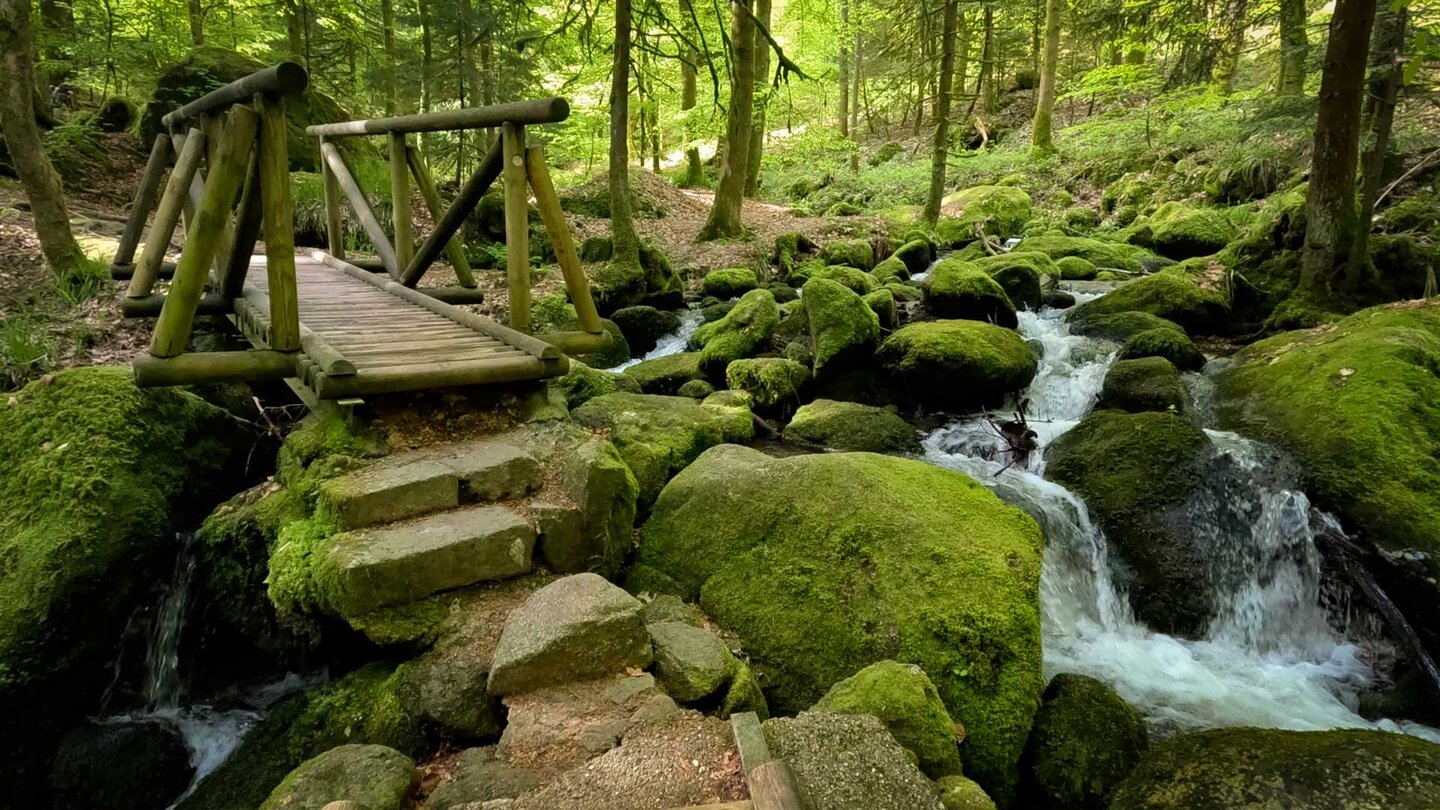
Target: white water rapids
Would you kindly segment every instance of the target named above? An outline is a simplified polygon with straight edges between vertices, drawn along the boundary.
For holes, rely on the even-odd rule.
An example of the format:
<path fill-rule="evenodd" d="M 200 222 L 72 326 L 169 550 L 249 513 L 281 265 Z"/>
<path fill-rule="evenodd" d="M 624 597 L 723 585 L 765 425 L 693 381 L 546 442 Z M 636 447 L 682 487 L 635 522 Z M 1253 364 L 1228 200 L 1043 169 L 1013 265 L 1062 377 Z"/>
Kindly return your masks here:
<path fill-rule="evenodd" d="M 1115 580 L 1107 543 L 1079 497 L 1043 477 L 1045 458 L 1037 452 L 1024 469 L 1016 465 L 996 475 L 1009 459 L 998 455 L 999 439 L 984 419 L 967 419 L 937 429 L 925 441 L 925 460 L 969 474 L 994 490 L 1004 500 L 1029 512 L 1042 526 L 1046 540 L 1040 590 L 1046 673 L 1079 672 L 1104 680 L 1146 715 L 1157 734 L 1207 727 L 1248 725 L 1300 730 L 1345 727 L 1371 727 L 1402 731 L 1440 741 L 1440 732 L 1410 723 L 1370 722 L 1353 711 L 1357 692 L 1375 682 L 1371 651 L 1334 630 L 1320 601 L 1320 556 L 1313 542 L 1310 504 L 1303 493 L 1277 485 L 1265 471 L 1268 449 L 1233 434 L 1206 431 L 1244 487 L 1209 505 L 1192 527 L 1215 552 L 1211 565 L 1218 614 L 1203 638 L 1189 641 L 1152 631 L 1136 620 Z M 1044 447 L 1068 430 L 1093 407 L 1114 354 L 1114 345 L 1070 334 L 1060 311 L 1020 314 L 1020 331 L 1039 352 L 1039 371 L 1026 396 L 1026 417 Z"/>
<path fill-rule="evenodd" d="M 703 323 L 703 315 L 699 310 L 687 309 L 680 313 L 680 325 L 676 330 L 658 339 L 656 347 L 641 357 L 631 359 L 609 370 L 617 373 L 644 361 L 672 355 L 686 351 L 689 339 Z"/>

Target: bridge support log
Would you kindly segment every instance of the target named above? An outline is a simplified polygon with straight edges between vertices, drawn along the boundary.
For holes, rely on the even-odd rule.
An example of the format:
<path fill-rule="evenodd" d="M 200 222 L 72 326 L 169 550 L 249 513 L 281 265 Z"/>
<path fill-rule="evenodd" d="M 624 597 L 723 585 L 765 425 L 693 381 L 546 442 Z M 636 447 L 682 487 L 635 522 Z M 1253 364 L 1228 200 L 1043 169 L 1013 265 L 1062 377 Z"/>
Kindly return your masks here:
<path fill-rule="evenodd" d="M 258 171 L 262 213 L 261 222 L 266 248 L 267 287 L 270 304 L 271 348 L 280 351 L 295 351 L 301 347 L 301 342 L 293 224 L 293 203 L 291 199 L 286 120 L 283 99 L 255 96 L 255 106 L 259 114 L 258 159 Z"/>
<path fill-rule="evenodd" d="M 234 226 L 234 237 L 229 254 L 225 261 L 223 274 L 218 280 L 217 287 L 226 298 L 233 299 L 239 296 L 243 290 L 253 251 L 260 234 L 262 213 L 261 193 L 259 175 L 259 155 L 252 151 Z"/>
<path fill-rule="evenodd" d="M 504 170 L 504 203 L 510 326 L 517 331 L 528 334 L 531 330 L 529 256 L 528 192 L 525 168 L 525 128 L 519 124 L 506 122 L 502 127 Z"/>
<path fill-rule="evenodd" d="M 408 266 L 414 251 L 414 225 L 409 184 L 406 137 L 404 133 L 395 132 L 388 136 L 389 159 L 388 164 L 390 176 L 392 216 L 397 272 Z"/>
<path fill-rule="evenodd" d="M 442 250 L 461 228 L 465 219 L 473 210 L 483 196 L 500 176 L 503 163 L 501 143 L 498 141 L 492 145 L 472 176 L 468 180 L 405 269 L 401 282 L 408 287 L 415 287 Z"/>
<path fill-rule="evenodd" d="M 162 312 L 167 296 L 162 294 L 153 294 L 142 298 L 127 298 L 122 300 L 121 305 L 122 314 L 127 318 L 149 318 L 158 317 Z M 233 301 L 221 295 L 212 293 L 203 295 L 196 309 L 196 315 L 225 315 L 233 312 Z"/>
<path fill-rule="evenodd" d="M 156 137 L 145 171 L 133 202 L 130 215 L 120 239 L 111 266 L 113 277 L 117 267 L 132 267 L 136 250 L 143 232 L 149 213 L 155 204 L 160 185 L 169 161 L 171 146 L 168 136 L 163 134 Z"/>
<path fill-rule="evenodd" d="M 120 281 L 128 281 L 134 278 L 136 264 L 112 264 L 110 270 L 111 280 Z M 162 262 L 155 277 L 166 281 L 174 276 L 175 262 Z"/>
<path fill-rule="evenodd" d="M 266 350 L 193 353 L 163 358 L 143 354 L 133 362 L 136 386 L 147 387 L 201 384 L 207 383 L 277 381 L 296 375 L 296 354 Z"/>
<path fill-rule="evenodd" d="M 444 213 L 440 203 L 440 199 L 434 182 L 419 150 L 413 146 L 406 149 L 406 159 L 421 195 L 433 220 L 438 222 Z M 446 252 L 460 285 L 467 288 L 477 287 L 473 273 L 460 240 L 453 235 L 446 243 Z"/>
<path fill-rule="evenodd" d="M 596 353 L 610 347 L 613 341 L 612 337 L 609 332 L 602 331 L 598 333 L 581 332 L 560 332 L 536 335 L 536 338 L 554 346 L 567 355 L 584 355 Z"/>
<path fill-rule="evenodd" d="M 126 297 L 141 298 L 150 295 L 161 264 L 180 219 L 184 204 L 188 198 L 190 184 L 198 169 L 205 138 L 200 129 L 191 129 L 184 142 L 162 196 L 140 259 L 134 269 Z"/>
<path fill-rule="evenodd" d="M 326 228 L 327 244 L 331 255 L 341 259 L 345 258 L 345 237 L 343 232 L 339 197 L 341 193 L 337 179 L 324 156 L 324 147 L 328 140 L 322 138 L 320 142 L 320 166 L 322 174 L 324 200 L 326 215 Z"/>
<path fill-rule="evenodd" d="M 544 149 L 541 145 L 526 149 L 526 167 L 530 185 L 534 192 L 540 212 L 567 285 L 582 330 L 589 333 L 603 333 L 603 328 L 589 289 L 589 283 L 584 273 L 570 230 L 548 171 Z"/>
<path fill-rule="evenodd" d="M 325 162 L 340 188 L 348 200 L 362 227 L 370 238 L 388 273 L 393 278 L 399 278 L 400 270 L 395 252 L 387 235 L 375 216 L 362 190 L 354 179 L 335 145 L 327 141 L 321 143 L 321 152 Z"/>

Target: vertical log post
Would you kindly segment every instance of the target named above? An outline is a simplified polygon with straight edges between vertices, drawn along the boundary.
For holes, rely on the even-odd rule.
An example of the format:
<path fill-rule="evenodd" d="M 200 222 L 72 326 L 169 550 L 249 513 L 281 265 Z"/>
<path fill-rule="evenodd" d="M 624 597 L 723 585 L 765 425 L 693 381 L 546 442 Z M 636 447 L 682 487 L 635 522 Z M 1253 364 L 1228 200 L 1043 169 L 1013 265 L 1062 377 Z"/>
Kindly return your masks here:
<path fill-rule="evenodd" d="M 526 167 L 530 185 L 536 198 L 537 204 L 567 285 L 582 331 L 599 334 L 603 329 L 573 239 L 547 168 L 544 147 L 539 145 L 526 149 Z"/>
<path fill-rule="evenodd" d="M 284 99 L 256 95 L 254 103 L 259 116 L 258 160 L 263 233 L 266 246 L 268 294 L 270 305 L 271 336 L 269 342 L 272 349 L 283 352 L 297 351 L 301 346 L 293 222 L 293 203 L 291 198 L 285 106 Z"/>
<path fill-rule="evenodd" d="M 438 224 L 444 213 L 437 190 L 419 149 L 409 146 L 406 151 L 407 160 L 416 183 L 433 221 Z M 451 237 L 446 244 L 446 252 L 460 285 L 467 288 L 475 288 L 477 284 L 462 245 L 458 237 Z"/>
<path fill-rule="evenodd" d="M 388 137 L 394 243 L 396 257 L 399 268 L 405 268 L 414 254 L 413 218 L 407 168 L 408 162 L 406 155 L 406 135 L 402 132 L 391 132 Z"/>
<path fill-rule="evenodd" d="M 132 205 L 132 209 L 112 260 L 112 268 L 128 266 L 132 263 L 150 211 L 153 206 L 168 164 L 172 146 L 168 137 L 162 134 L 156 138 L 143 176 Z"/>
<path fill-rule="evenodd" d="M 204 196 L 196 214 L 167 296 L 156 326 L 149 353 L 156 357 L 173 357 L 183 353 L 189 341 L 197 308 L 203 293 L 209 266 L 217 254 L 231 207 L 245 173 L 249 152 L 255 141 L 258 116 L 249 108 L 237 106 L 230 111 L 221 146 L 212 165 Z"/>
<path fill-rule="evenodd" d="M 531 327 L 529 267 L 528 197 L 525 167 L 525 131 L 523 125 L 507 122 L 502 125 L 503 153 L 503 176 L 508 285 L 511 328 L 529 334 Z"/>
<path fill-rule="evenodd" d="M 322 172 L 324 197 L 326 215 L 327 243 L 331 255 L 341 259 L 345 258 L 345 236 L 342 227 L 340 203 L 340 191 L 336 178 L 323 154 L 324 146 L 329 140 L 321 136 L 320 143 L 321 156 L 319 161 Z"/>
<path fill-rule="evenodd" d="M 182 146 L 157 209 L 152 226 L 127 291 L 127 298 L 144 298 L 150 294 L 187 200 L 191 181 L 197 172 L 204 143 L 204 134 L 198 128 L 190 130 L 188 136 L 182 136 Z"/>

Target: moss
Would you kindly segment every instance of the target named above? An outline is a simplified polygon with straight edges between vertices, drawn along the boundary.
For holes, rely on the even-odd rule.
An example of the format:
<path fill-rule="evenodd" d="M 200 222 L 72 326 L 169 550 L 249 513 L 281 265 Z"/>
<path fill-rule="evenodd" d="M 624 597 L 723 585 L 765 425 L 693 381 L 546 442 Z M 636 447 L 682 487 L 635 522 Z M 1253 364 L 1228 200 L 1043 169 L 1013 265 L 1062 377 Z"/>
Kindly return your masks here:
<path fill-rule="evenodd" d="M 685 383 L 703 378 L 700 368 L 700 354 L 696 352 L 684 352 L 643 361 L 627 368 L 621 373 L 634 379 L 639 384 L 641 392 L 649 394 L 675 395 Z"/>
<path fill-rule="evenodd" d="M 670 478 L 683 469 L 709 447 L 728 442 L 748 442 L 754 433 L 750 411 L 739 408 L 705 405 L 688 398 L 616 393 L 592 399 L 573 413 L 573 420 L 582 426 L 606 430 L 639 485 L 639 502 L 642 506 L 652 503 Z"/>
<path fill-rule="evenodd" d="M 1327 327 L 1278 335 L 1243 349 L 1220 380 L 1222 425 L 1277 444 L 1301 463 L 1305 492 L 1323 509 L 1334 511 L 1380 548 L 1413 561 L 1419 581 L 1440 576 L 1440 396 L 1440 304 L 1433 300 L 1368 308 Z M 1427 585 L 1419 592 L 1434 594 L 1434 585 Z"/>
<path fill-rule="evenodd" d="M 898 310 L 894 295 L 890 290 L 881 288 L 862 297 L 866 304 L 876 315 L 882 328 L 889 330 L 894 329 L 898 322 Z"/>
<path fill-rule="evenodd" d="M 1080 207 L 1071 207 L 1062 212 L 1060 220 L 1062 229 L 1067 235 L 1081 236 L 1089 234 L 1098 227 L 1100 220 L 1100 213 L 1092 209 Z"/>
<path fill-rule="evenodd" d="M 748 410 L 752 407 L 753 401 L 750 395 L 744 391 L 726 390 L 719 390 L 705 397 L 702 404 L 709 406 L 731 408 L 742 408 Z"/>
<path fill-rule="evenodd" d="M 1153 254 L 1141 247 L 1099 238 L 1068 236 L 1062 234 L 1049 233 L 1038 236 L 1028 236 L 1015 247 L 1015 251 L 1031 251 L 1044 253 L 1057 261 L 1068 256 L 1077 256 L 1086 260 L 1099 269 L 1116 269 L 1131 272 L 1139 272 L 1145 269 L 1147 259 L 1153 258 Z"/>
<path fill-rule="evenodd" d="M 1055 261 L 1059 280 L 1091 280 L 1095 278 L 1097 270 L 1094 264 L 1080 256 L 1065 256 Z"/>
<path fill-rule="evenodd" d="M 733 267 L 714 270 L 706 274 L 702 281 L 701 290 L 704 295 L 726 300 L 741 296 L 757 288 L 760 284 L 755 271 L 747 267 Z"/>
<path fill-rule="evenodd" d="M 821 278 L 835 281 L 860 295 L 864 295 L 872 292 L 880 286 L 880 282 L 870 274 L 850 266 L 833 265 L 817 269 L 809 276 L 810 279 Z"/>
<path fill-rule="evenodd" d="M 999 283 L 973 263 L 947 258 L 936 266 L 925 281 L 923 289 L 926 308 L 937 317 L 983 321 L 1014 329 L 1018 324 L 1015 307 Z"/>
<path fill-rule="evenodd" d="M 1201 631 L 1210 618 L 1210 606 L 1202 555 L 1195 546 L 1200 540 L 1184 528 L 1183 506 L 1204 475 L 1211 446 L 1203 431 L 1176 415 L 1155 412 L 1132 414 L 1106 410 L 1092 413 L 1050 445 L 1046 475 L 1082 497 L 1121 559 L 1134 571 L 1130 599 L 1140 620 L 1162 632 L 1190 635 Z"/>
<path fill-rule="evenodd" d="M 715 392 L 715 387 L 707 381 L 703 380 L 691 380 L 686 383 L 677 391 L 677 395 L 702 400 Z"/>
<path fill-rule="evenodd" d="M 936 257 L 936 250 L 934 244 L 927 238 L 920 234 L 916 234 L 914 239 L 908 234 L 905 243 L 893 253 L 891 257 L 902 262 L 909 274 L 924 272 L 934 261 Z"/>
<path fill-rule="evenodd" d="M 179 804 L 180 810 L 250 810 L 261 805 L 274 787 L 299 764 L 337 746 L 349 744 L 385 745 L 413 757 L 427 750 L 419 720 L 406 712 L 399 696 L 400 679 L 393 667 L 373 663 L 332 683 L 280 703 L 248 732 L 237 750 Z"/>
<path fill-rule="evenodd" d="M 568 372 L 562 377 L 551 380 L 551 387 L 559 391 L 565 399 L 568 408 L 574 409 L 590 399 L 605 394 L 619 392 L 641 393 L 642 389 L 639 381 L 635 376 L 598 370 L 572 358 Z"/>
<path fill-rule="evenodd" d="M 419 784 L 419 773 L 411 760 L 399 752 L 384 746 L 362 745 L 347 745 L 335 748 L 307 760 L 286 776 L 265 801 L 260 810 L 321 810 L 337 795 L 343 795 L 357 806 L 371 810 L 402 810 L 407 804 L 408 797 Z"/>
<path fill-rule="evenodd" d="M 936 784 L 942 807 L 946 810 L 996 810 L 996 806 L 980 785 L 967 777 L 951 775 L 937 780 Z"/>
<path fill-rule="evenodd" d="M 981 232 L 988 237 L 1008 238 L 1018 235 L 1030 219 L 1033 208 L 1030 196 L 1022 189 L 1009 186 L 977 186 L 947 195 L 941 204 L 944 215 L 936 226 L 937 239 L 944 246 L 959 247 L 978 239 Z"/>
<path fill-rule="evenodd" d="M 1283 807 L 1298 810 L 1422 810 L 1440 805 L 1440 745 L 1407 735 L 1372 730 L 1288 731 L 1248 728 L 1211 730 L 1177 737 L 1152 750 L 1115 793 L 1109 808 L 1120 810 L 1225 810 L 1240 807 Z"/>
<path fill-rule="evenodd" d="M 763 358 L 734 361 L 726 369 L 726 382 L 729 389 L 743 391 L 751 396 L 754 410 L 765 413 L 787 414 L 800 406 L 812 377 L 809 368 L 795 361 L 778 358 Z"/>
<path fill-rule="evenodd" d="M 822 257 L 827 265 L 845 266 L 867 271 L 874 267 L 876 258 L 873 247 L 869 241 L 858 239 L 833 241 L 827 244 L 822 249 Z"/>
<path fill-rule="evenodd" d="M 1160 185 L 1149 172 L 1125 174 L 1105 188 L 1101 197 L 1101 212 L 1110 213 L 1124 207 L 1140 208 L 1150 205 Z"/>
<path fill-rule="evenodd" d="M 655 348 L 659 338 L 677 330 L 680 325 L 680 316 L 673 312 L 663 311 L 650 306 L 638 306 L 616 310 L 611 316 L 623 335 L 631 353 L 637 356 L 645 354 Z"/>
<path fill-rule="evenodd" d="M 858 216 L 864 213 L 864 209 L 857 204 L 846 201 L 841 201 L 833 204 L 826 210 L 824 216 L 829 217 L 849 217 Z"/>
<path fill-rule="evenodd" d="M 566 293 L 558 292 L 537 298 L 532 302 L 531 313 L 533 332 L 539 334 L 580 330 L 578 315 L 573 305 L 569 301 Z M 610 345 L 599 352 L 585 356 L 589 364 L 598 368 L 608 368 L 621 364 L 630 358 L 631 350 L 623 330 L 613 320 L 602 320 L 602 327 L 612 336 Z"/>
<path fill-rule="evenodd" d="M 1041 649 L 1038 609 L 1041 533 L 1033 521 L 965 475 L 916 461 L 866 453 L 816 454 L 774 459 L 747 448 L 721 447 L 710 451 L 667 486 L 643 532 L 636 562 L 663 575 L 689 599 L 697 594 L 708 615 L 740 636 L 765 684 L 772 709 L 792 713 L 808 707 L 832 685 L 870 663 L 887 659 L 917 664 L 929 674 L 948 710 L 969 732 L 961 752 L 967 771 L 997 796 L 1009 799 L 1017 778 L 1017 764 L 1041 690 Z"/>
<path fill-rule="evenodd" d="M 1186 395 L 1179 373 L 1171 362 L 1163 357 L 1151 356 L 1138 359 L 1126 359 L 1115 363 L 1106 374 L 1099 400 L 1099 407 L 1133 412 L 1154 411 L 1180 411 L 1185 407 Z"/>
<path fill-rule="evenodd" d="M 871 155 L 867 162 L 872 167 L 878 167 L 893 160 L 903 153 L 903 148 L 899 143 L 893 142 L 888 142 L 884 144 Z"/>
<path fill-rule="evenodd" d="M 1179 260 L 1214 254 L 1241 235 L 1239 230 L 1222 211 L 1210 208 L 1193 207 L 1177 202 L 1166 202 L 1150 217 L 1131 225 L 1131 241 L 1152 248 L 1165 257 Z"/>
<path fill-rule="evenodd" d="M 908 284 L 887 283 L 884 288 L 890 291 L 897 301 L 904 302 L 913 302 L 923 300 L 923 291 L 921 288 Z"/>
<path fill-rule="evenodd" d="M 607 261 L 600 264 L 587 265 L 586 270 L 589 277 L 592 297 L 600 313 L 607 314 L 619 309 L 637 305 L 644 299 L 646 291 L 645 271 L 638 263 Z"/>
<path fill-rule="evenodd" d="M 870 665 L 832 687 L 816 705 L 816 709 L 851 714 L 868 714 L 880 719 L 898 743 L 916 757 L 921 770 L 932 780 L 961 772 L 955 724 L 933 684 L 920 667 L 891 661 L 882 661 Z"/>
<path fill-rule="evenodd" d="M 1119 354 L 1120 359 L 1132 359 L 1152 357 L 1164 358 L 1181 371 L 1198 371 L 1206 364 L 1206 358 L 1185 333 L 1175 329 L 1161 328 L 1141 331 L 1133 335 L 1125 341 Z"/>
<path fill-rule="evenodd" d="M 881 285 L 892 282 L 904 282 L 909 280 L 911 272 L 903 261 L 893 256 L 879 263 L 871 273 L 871 277 Z"/>
<path fill-rule="evenodd" d="M 1035 376 L 1037 364 L 1024 339 L 1013 331 L 978 321 L 952 320 L 911 324 L 895 332 L 881 346 L 876 356 L 881 368 L 900 396 L 914 403 L 941 408 L 953 409 L 998 404 L 1007 394 L 1023 390 Z"/>
<path fill-rule="evenodd" d="M 778 304 L 782 304 L 791 303 L 799 300 L 799 292 L 794 288 L 784 283 L 776 282 L 770 284 L 766 287 L 773 295 Z"/>
<path fill-rule="evenodd" d="M 1042 287 L 1059 277 L 1059 271 L 1054 262 L 1045 254 L 1029 252 L 1012 252 L 975 260 L 974 264 L 993 278 L 1005 292 L 1008 299 L 1019 308 L 1032 311 L 1040 308 Z"/>
<path fill-rule="evenodd" d="M 1055 262 L 1047 254 L 1035 251 L 1013 251 L 1006 253 L 985 256 L 972 260 L 973 264 L 993 276 L 998 270 L 1013 266 L 1022 266 L 1029 269 L 1037 276 L 1059 277 L 1059 271 Z"/>
<path fill-rule="evenodd" d="M 875 407 L 856 403 L 820 399 L 803 406 L 795 414 L 785 429 L 785 439 L 837 450 L 885 453 L 919 453 L 921 446 L 917 432 L 892 409 Z"/>
<path fill-rule="evenodd" d="M 799 262 L 782 280 L 787 284 L 794 287 L 801 287 L 817 272 L 828 266 L 822 258 L 812 257 Z"/>
<path fill-rule="evenodd" d="M 817 250 L 817 246 L 805 236 L 797 232 L 790 232 L 776 237 L 772 257 L 777 269 L 780 278 L 785 278 L 796 268 L 806 255 L 812 254 Z"/>
<path fill-rule="evenodd" d="M 690 340 L 690 348 L 699 350 L 699 369 L 706 378 L 717 381 L 724 379 L 727 367 L 733 362 L 764 350 L 779 323 L 779 308 L 771 292 L 762 289 L 747 292 L 722 320 L 705 324 L 698 329 Z"/>
<path fill-rule="evenodd" d="M 1129 311 L 1148 313 L 1175 322 L 1189 333 L 1214 334 L 1224 330 L 1229 305 L 1222 294 L 1202 287 L 1186 275 L 1172 272 L 1161 272 L 1125 283 L 1110 293 L 1077 306 L 1071 316 L 1072 320 L 1083 320 L 1098 315 L 1106 315 Z"/>
<path fill-rule="evenodd" d="M 806 284 L 802 298 L 814 349 L 814 372 L 817 378 L 823 378 L 859 367 L 868 362 L 880 336 L 879 318 L 860 296 L 838 283 L 827 279 L 814 279 Z"/>
<path fill-rule="evenodd" d="M 1110 795 L 1133 770 L 1148 747 L 1148 736 L 1143 717 L 1109 686 L 1093 678 L 1075 674 L 1059 674 L 1048 684 L 1027 745 L 1024 777 L 1035 804 L 1060 810 L 1083 810 L 1107 806 Z"/>
<path fill-rule="evenodd" d="M 737 660 L 730 682 L 716 714 L 722 719 L 728 719 L 731 715 L 752 710 L 762 722 L 769 719 L 768 705 L 761 687 L 752 669 L 742 661 Z"/>
<path fill-rule="evenodd" d="M 1067 314 L 1067 320 L 1073 333 L 1122 343 L 1137 333 L 1158 329 L 1170 329 L 1184 334 L 1184 329 L 1174 322 L 1145 312 L 1131 311 L 1123 311 L 1109 314 L 1079 311 L 1073 311 Z"/>

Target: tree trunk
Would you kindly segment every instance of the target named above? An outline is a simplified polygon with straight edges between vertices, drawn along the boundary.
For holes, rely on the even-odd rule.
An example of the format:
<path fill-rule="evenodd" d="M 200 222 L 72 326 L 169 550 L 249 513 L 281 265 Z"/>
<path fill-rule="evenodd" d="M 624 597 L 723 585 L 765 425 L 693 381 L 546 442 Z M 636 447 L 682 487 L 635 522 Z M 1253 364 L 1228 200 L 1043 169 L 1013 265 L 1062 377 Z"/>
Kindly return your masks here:
<path fill-rule="evenodd" d="M 1223 34 L 1218 50 L 1211 77 L 1211 90 L 1220 95 L 1228 95 L 1233 92 L 1235 74 L 1237 70 L 1244 40 L 1247 0 L 1228 0 L 1221 23 Z"/>
<path fill-rule="evenodd" d="M 998 107 L 995 66 L 996 62 L 993 11 L 992 5 L 987 4 L 983 11 L 983 39 L 981 63 L 976 88 L 976 95 L 980 112 L 987 116 L 993 115 Z"/>
<path fill-rule="evenodd" d="M 285 0 L 284 4 L 286 25 L 288 58 L 300 64 L 305 64 L 304 54 L 303 27 L 297 0 Z"/>
<path fill-rule="evenodd" d="M 839 73 L 838 77 L 839 93 L 838 127 L 842 137 L 849 138 L 850 77 L 849 28 L 849 0 L 841 0 L 840 16 L 841 22 L 839 37 L 840 46 L 839 59 Z"/>
<path fill-rule="evenodd" d="M 1379 12 L 1372 42 L 1365 119 L 1365 127 L 1369 135 L 1366 148 L 1361 158 L 1362 189 L 1355 241 L 1347 267 L 1346 282 L 1350 289 L 1356 289 L 1370 274 L 1371 266 L 1368 247 L 1368 240 L 1378 196 L 1384 177 L 1385 161 L 1392 133 L 1396 103 L 1403 79 L 1403 56 L 1409 9 L 1403 6 L 1397 10 L 1387 3 Z"/>
<path fill-rule="evenodd" d="M 769 99 L 770 46 L 757 25 L 754 38 L 756 98 L 753 127 L 749 148 L 745 194 L 749 198 L 758 198 L 760 191 L 760 172 L 767 127 L 767 110 Z M 768 29 L 771 23 L 772 0 L 755 0 L 755 14 L 760 23 Z"/>
<path fill-rule="evenodd" d="M 192 44 L 197 47 L 204 45 L 204 35 L 203 18 L 204 12 L 201 0 L 187 0 L 187 10 Z"/>
<path fill-rule="evenodd" d="M 385 112 L 389 115 L 395 115 L 398 109 L 398 84 L 395 74 L 397 67 L 395 43 L 395 26 L 393 0 L 381 0 L 382 45 L 385 63 L 383 86 Z"/>
<path fill-rule="evenodd" d="M 1053 151 L 1052 120 L 1056 94 L 1056 71 L 1058 62 L 1061 18 L 1063 11 L 1063 0 L 1046 0 L 1045 41 L 1037 104 L 1032 133 L 1032 146 L 1037 150 L 1046 152 Z"/>
<path fill-rule="evenodd" d="M 421 90 L 421 112 L 430 112 L 433 107 L 433 86 L 434 82 L 433 51 L 433 36 L 430 4 L 432 0 L 417 0 L 422 35 Z M 432 133 L 421 133 L 419 146 L 422 156 L 428 161 L 432 156 L 431 151 Z"/>
<path fill-rule="evenodd" d="M 939 92 L 932 150 L 932 161 L 930 181 L 926 202 L 922 214 L 922 221 L 932 229 L 938 220 L 944 194 L 949 146 L 949 124 L 956 52 L 958 0 L 945 0 L 942 42 L 942 56 L 938 80 Z"/>
<path fill-rule="evenodd" d="M 29 0 L 0 0 L 0 98 L 0 125 L 12 162 L 29 201 L 42 251 L 52 271 L 58 274 L 68 273 L 84 260 L 72 233 L 62 186 L 44 151 L 40 132 L 33 113 L 33 97 L 35 82 L 33 56 L 35 45 L 31 29 Z"/>
<path fill-rule="evenodd" d="M 611 224 L 614 262 L 629 265 L 639 265 L 639 241 L 633 219 L 628 178 L 628 120 L 630 59 L 632 28 L 631 0 L 615 0 L 615 42 L 610 104 L 609 187 L 611 199 Z"/>
<path fill-rule="evenodd" d="M 1306 235 L 1302 251 L 1301 288 L 1319 294 L 1336 291 L 1336 270 L 1347 262 L 1356 232 L 1355 179 L 1367 53 L 1376 13 L 1377 0 L 1337 0 L 1331 22 L 1318 101 L 1311 175 L 1306 204 Z"/>
<path fill-rule="evenodd" d="M 1277 92 L 1281 96 L 1298 95 L 1304 91 L 1305 65 L 1308 57 L 1309 45 L 1306 30 L 1306 0 L 1280 0 L 1279 7 L 1280 45 L 1280 71 Z"/>
<path fill-rule="evenodd" d="M 681 95 L 681 111 L 685 114 L 684 133 L 687 143 L 685 154 L 686 169 L 682 185 L 692 187 L 703 185 L 704 181 L 703 167 L 699 147 L 695 144 L 696 134 L 690 119 L 690 113 L 697 105 L 697 73 L 700 56 L 698 49 L 687 45 L 681 63 L 682 90 Z M 693 11 L 691 0 L 682 0 L 681 25 L 688 39 L 693 43 L 697 37 L 692 25 Z"/>
<path fill-rule="evenodd" d="M 754 85 L 754 28 L 748 12 L 749 0 L 731 0 L 732 75 L 730 104 L 727 113 L 726 145 L 715 200 L 708 219 L 698 238 L 702 241 L 742 236 L 744 230 L 742 214 L 744 184 L 748 169 L 749 145 L 752 124 Z"/>
<path fill-rule="evenodd" d="M 861 105 L 862 69 L 862 59 L 860 34 L 857 29 L 853 41 L 851 77 L 852 81 L 852 89 L 850 103 L 850 119 L 848 128 L 852 141 L 857 142 L 850 154 L 850 166 L 852 172 L 859 172 L 859 150 L 858 146 L 859 130 L 859 114 Z"/>

